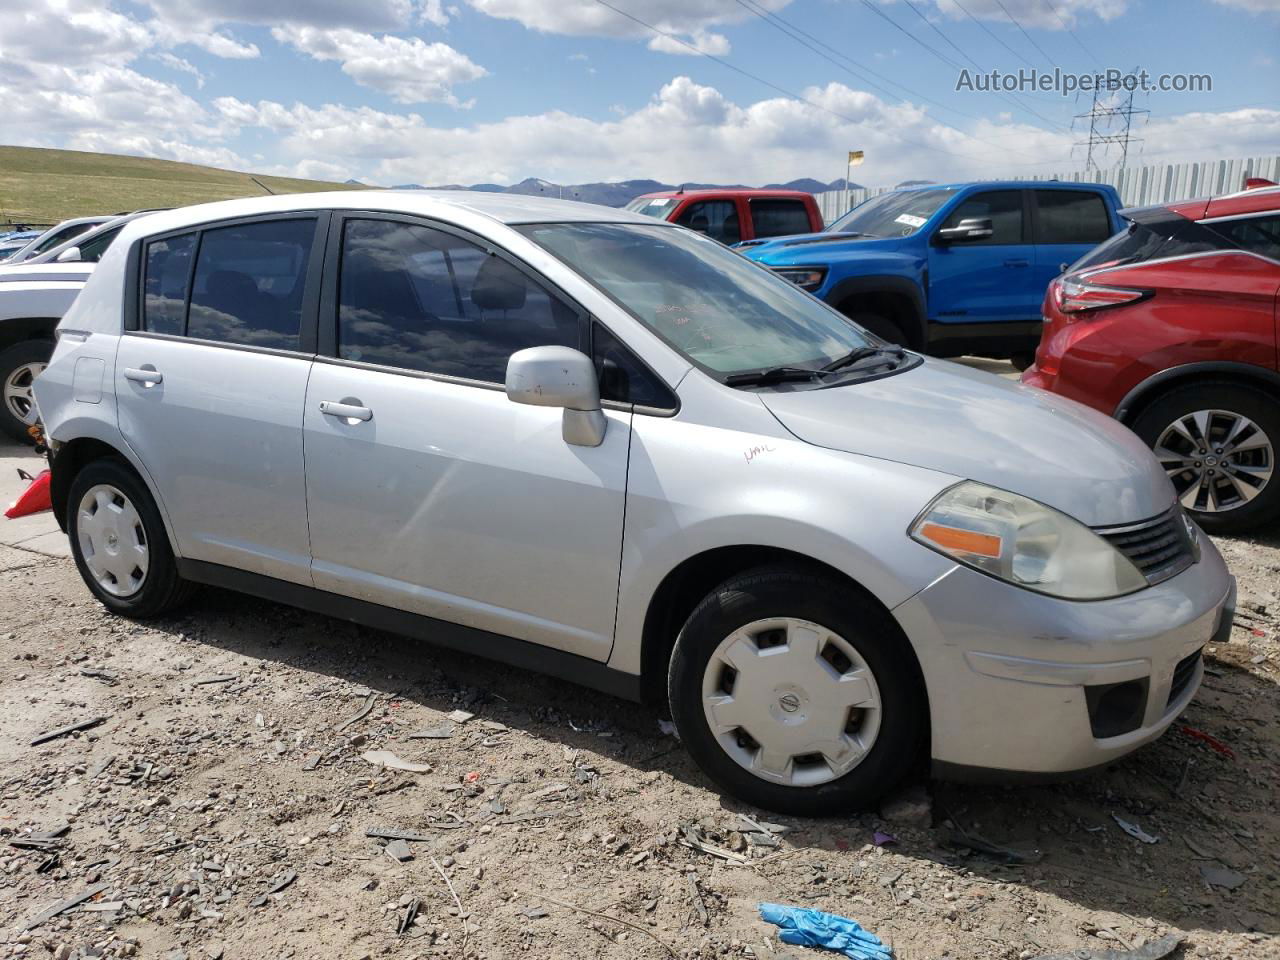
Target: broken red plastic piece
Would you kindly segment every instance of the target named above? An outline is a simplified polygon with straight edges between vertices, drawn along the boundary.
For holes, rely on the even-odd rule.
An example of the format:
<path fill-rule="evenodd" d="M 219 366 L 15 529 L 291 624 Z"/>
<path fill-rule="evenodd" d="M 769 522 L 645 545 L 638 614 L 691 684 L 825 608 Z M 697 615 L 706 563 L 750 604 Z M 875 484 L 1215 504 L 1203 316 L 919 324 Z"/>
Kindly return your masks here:
<path fill-rule="evenodd" d="M 1210 734 L 1187 725 L 1182 725 L 1180 729 L 1182 733 L 1194 739 L 1204 742 L 1214 750 L 1227 758 L 1234 760 L 1235 755 L 1231 748 Z"/>
<path fill-rule="evenodd" d="M 1244 190 L 1264 188 L 1277 186 L 1278 184 L 1271 180 L 1259 177 L 1247 177 L 1245 180 Z"/>
<path fill-rule="evenodd" d="M 32 481 L 28 487 L 4 513 L 7 518 L 13 519 L 51 509 L 52 505 L 50 487 L 51 472 L 47 469 L 40 472 Z"/>

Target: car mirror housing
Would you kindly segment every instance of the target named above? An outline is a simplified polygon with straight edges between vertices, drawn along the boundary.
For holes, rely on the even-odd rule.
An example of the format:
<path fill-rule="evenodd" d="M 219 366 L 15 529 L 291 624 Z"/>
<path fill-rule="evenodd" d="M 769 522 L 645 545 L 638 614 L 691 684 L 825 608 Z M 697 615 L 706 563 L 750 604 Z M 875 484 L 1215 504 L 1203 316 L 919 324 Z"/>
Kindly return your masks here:
<path fill-rule="evenodd" d="M 72 246 L 65 250 L 56 257 L 56 262 L 60 263 L 77 262 L 81 261 L 81 252 L 79 246 Z"/>
<path fill-rule="evenodd" d="M 940 229 L 935 235 L 938 242 L 943 243 L 967 242 L 990 238 L 993 234 L 993 228 L 992 221 L 988 218 L 967 218 L 962 220 L 957 225 Z"/>
<path fill-rule="evenodd" d="M 563 437 L 566 443 L 594 447 L 603 443 L 607 422 L 601 408 L 597 375 L 591 359 L 578 350 L 561 346 L 541 346 L 516 351 L 508 360 L 505 382 L 506 396 L 515 403 L 563 408 Z"/>

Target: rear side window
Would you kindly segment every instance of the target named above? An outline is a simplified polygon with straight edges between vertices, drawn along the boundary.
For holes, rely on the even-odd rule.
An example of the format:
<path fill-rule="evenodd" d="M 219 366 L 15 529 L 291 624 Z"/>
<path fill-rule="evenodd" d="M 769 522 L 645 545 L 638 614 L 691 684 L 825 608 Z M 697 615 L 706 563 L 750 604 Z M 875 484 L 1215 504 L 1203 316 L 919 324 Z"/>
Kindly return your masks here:
<path fill-rule="evenodd" d="M 1201 225 L 1171 213 L 1161 218 L 1132 222 L 1122 231 L 1088 253 L 1069 268 L 1068 274 L 1083 270 L 1142 263 L 1148 261 L 1221 249 L 1226 245 L 1223 240 Z"/>
<path fill-rule="evenodd" d="M 1099 243 L 1111 236 L 1112 230 L 1106 205 L 1101 195 L 1092 191 L 1072 190 L 1034 190 L 1038 221 L 1036 242 L 1049 244 L 1062 243 Z"/>
<path fill-rule="evenodd" d="M 762 238 L 809 233 L 813 231 L 805 204 L 799 200 L 772 199 L 750 200 L 750 207 L 755 234 L 757 238 Z"/>
<path fill-rule="evenodd" d="M 339 277 L 338 355 L 345 359 L 496 383 L 504 382 L 509 355 L 528 346 L 559 345 L 582 348 L 578 312 L 502 258 L 461 237 L 426 226 L 390 220 L 348 220 L 344 226 Z"/>
<path fill-rule="evenodd" d="M 196 233 L 149 242 L 146 247 L 144 274 L 144 301 L 141 329 L 155 333 L 178 335 L 183 334 L 192 257 L 195 249 Z"/>
<path fill-rule="evenodd" d="M 1217 222 L 1206 226 L 1220 234 L 1234 247 L 1280 261 L 1280 213 Z"/>
<path fill-rule="evenodd" d="M 123 228 L 123 225 L 101 233 L 87 240 L 79 245 L 80 255 L 80 262 L 89 262 L 94 263 L 98 262 Z"/>
<path fill-rule="evenodd" d="M 741 242 L 741 226 L 736 203 L 732 201 L 718 200 L 693 203 L 680 214 L 676 221 L 680 225 L 706 235 L 727 245 Z"/>
<path fill-rule="evenodd" d="M 968 241 L 962 246 L 1017 244 L 1024 243 L 1022 195 L 1019 189 L 978 193 L 961 202 L 943 223 L 942 228 L 958 226 L 965 219 L 982 218 L 991 220 L 993 232 L 991 237 L 979 240 Z"/>
<path fill-rule="evenodd" d="M 303 297 L 316 222 L 311 218 L 250 223 L 206 230 L 201 234 L 190 300 L 187 333 L 188 337 L 261 347 L 298 350 Z"/>

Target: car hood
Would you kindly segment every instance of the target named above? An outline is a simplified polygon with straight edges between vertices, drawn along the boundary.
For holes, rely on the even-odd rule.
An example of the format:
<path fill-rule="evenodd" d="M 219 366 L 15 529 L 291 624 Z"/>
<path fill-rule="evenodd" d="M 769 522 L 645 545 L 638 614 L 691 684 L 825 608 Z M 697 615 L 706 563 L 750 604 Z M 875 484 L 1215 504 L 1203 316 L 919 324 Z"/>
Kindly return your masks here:
<path fill-rule="evenodd" d="M 91 263 L 41 264 L 32 264 L 24 262 L 16 264 L 0 264 L 0 283 L 12 282 L 59 281 L 85 282 L 92 273 L 95 265 Z"/>
<path fill-rule="evenodd" d="M 989 484 L 1043 502 L 1091 526 L 1122 524 L 1152 517 L 1168 509 L 1175 501 L 1174 488 L 1149 450 L 1133 433 L 1117 422 L 1078 403 L 957 364 L 929 359 L 903 374 L 828 388 L 762 392 L 759 397 L 785 428 L 804 441 L 822 447 L 914 465 Z"/>

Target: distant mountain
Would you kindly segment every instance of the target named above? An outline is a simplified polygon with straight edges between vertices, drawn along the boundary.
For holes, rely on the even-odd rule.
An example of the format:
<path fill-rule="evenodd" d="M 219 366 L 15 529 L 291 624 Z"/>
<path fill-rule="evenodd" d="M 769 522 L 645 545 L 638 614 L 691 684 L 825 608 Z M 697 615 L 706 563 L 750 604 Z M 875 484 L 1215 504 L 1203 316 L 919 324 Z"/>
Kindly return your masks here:
<path fill-rule="evenodd" d="M 365 186 L 362 182 L 355 179 L 347 179 L 344 183 L 345 185 L 358 186 Z"/>
<path fill-rule="evenodd" d="M 898 188 L 929 185 L 936 183 L 936 181 L 928 180 L 905 180 L 897 185 Z"/>
<path fill-rule="evenodd" d="M 617 207 L 623 206 L 638 196 L 659 191 L 711 189 L 743 189 L 745 184 L 720 184 L 687 182 L 682 184 L 672 184 L 650 179 L 639 179 L 615 182 L 601 182 L 578 184 L 560 184 L 534 177 L 530 177 L 508 186 L 492 183 L 473 184 L 469 186 L 450 184 L 427 187 L 417 184 L 396 185 L 393 189 L 467 190 L 476 192 L 501 193 L 530 196 L 547 196 Z M 843 179 L 827 183 L 811 178 L 802 178 L 785 183 L 772 183 L 765 186 L 770 189 L 788 189 L 817 193 L 845 188 Z"/>

